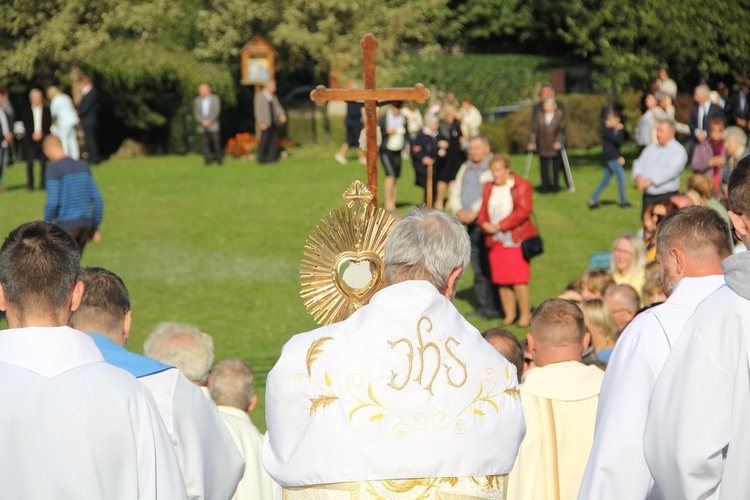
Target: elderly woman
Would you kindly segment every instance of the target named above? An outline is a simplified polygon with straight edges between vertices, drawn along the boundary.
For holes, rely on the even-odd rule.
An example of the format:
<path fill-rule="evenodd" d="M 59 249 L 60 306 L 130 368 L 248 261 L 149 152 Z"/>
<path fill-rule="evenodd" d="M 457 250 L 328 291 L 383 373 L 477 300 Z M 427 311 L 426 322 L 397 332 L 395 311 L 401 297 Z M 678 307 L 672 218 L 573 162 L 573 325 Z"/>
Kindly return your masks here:
<path fill-rule="evenodd" d="M 524 258 L 521 245 L 522 241 L 538 234 L 530 218 L 533 207 L 531 184 L 511 171 L 509 158 L 504 155 L 497 155 L 491 160 L 490 167 L 493 177 L 493 182 L 485 184 L 483 190 L 483 202 L 477 220 L 483 232 L 487 235 L 486 243 L 489 248 L 489 258 L 492 283 L 499 285 L 500 299 L 504 314 L 503 325 L 510 325 L 516 321 L 516 299 L 518 303 L 518 327 L 528 327 L 531 319 L 530 278 L 530 263 Z"/>
<path fill-rule="evenodd" d="M 53 122 L 56 128 L 54 134 L 60 138 L 63 149 L 67 157 L 74 159 L 79 159 L 79 147 L 76 132 L 76 127 L 79 123 L 79 118 L 71 98 L 67 95 L 63 93 L 55 86 L 52 86 L 47 89 L 47 96 L 50 101 L 50 111 Z"/>
<path fill-rule="evenodd" d="M 616 239 L 613 246 L 613 257 L 611 262 L 610 271 L 616 284 L 624 284 L 633 287 L 640 294 L 642 291 L 645 280 L 646 250 L 643 240 L 633 233 L 621 233 Z"/>

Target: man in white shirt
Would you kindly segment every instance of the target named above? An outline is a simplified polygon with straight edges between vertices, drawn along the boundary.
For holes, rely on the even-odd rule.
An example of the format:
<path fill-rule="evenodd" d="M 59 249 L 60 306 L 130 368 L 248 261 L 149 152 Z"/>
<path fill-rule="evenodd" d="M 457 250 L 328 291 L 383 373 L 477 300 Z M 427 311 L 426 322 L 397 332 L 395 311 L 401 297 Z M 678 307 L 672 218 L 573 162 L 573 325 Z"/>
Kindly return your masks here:
<path fill-rule="evenodd" d="M 643 207 L 667 199 L 679 192 L 681 174 L 689 158 L 685 149 L 675 138 L 675 132 L 674 123 L 670 120 L 661 120 L 657 127 L 657 143 L 647 146 L 636 161 L 634 162 L 632 175 L 636 183 L 637 189 L 643 193 Z"/>
<path fill-rule="evenodd" d="M 142 355 L 129 352 L 125 346 L 130 335 L 131 315 L 129 294 L 122 280 L 115 274 L 100 268 L 84 268 L 79 276 L 85 287 L 80 307 L 71 315 L 70 326 L 78 330 L 89 333 L 108 362 L 131 373 L 145 386 L 149 388 L 155 399 L 161 416 L 170 435 L 183 475 L 189 500 L 228 500 L 234 492 L 242 476 L 243 460 L 230 435 L 225 428 L 216 408 L 203 394 L 201 390 L 184 377 L 177 369 Z"/>
<path fill-rule="evenodd" d="M 284 346 L 281 357 L 267 378 L 266 411 L 268 430 L 263 446 L 262 459 L 267 472 L 285 489 L 286 498 L 325 498 L 337 491 L 344 498 L 369 495 L 393 498 L 435 498 L 439 495 L 502 498 L 506 476 L 511 469 L 525 431 L 514 368 L 461 315 L 452 303 L 459 279 L 469 262 L 470 242 L 460 221 L 438 210 L 415 209 L 395 223 L 385 243 L 384 287 L 346 320 L 295 336 Z"/>
<path fill-rule="evenodd" d="M 726 284 L 701 302 L 687 322 L 661 372 L 652 392 L 644 436 L 645 457 L 656 484 L 665 498 L 745 498 L 750 490 L 750 475 L 746 469 L 750 459 L 750 375 L 748 371 L 750 320 L 750 251 L 728 257 L 722 263 Z M 736 233 L 746 247 L 750 246 L 750 159 L 741 161 L 730 177 L 729 191 L 730 217 Z"/>
<path fill-rule="evenodd" d="M 83 284 L 77 280 L 80 262 L 78 246 L 66 232 L 51 223 L 38 221 L 25 224 L 11 232 L 0 250 L 0 309 L 5 311 L 10 329 L 0 333 L 0 442 L 0 499 L 74 498 L 79 500 L 186 499 L 185 489 L 178 462 L 150 392 L 128 373 L 106 363 L 90 336 L 66 326 L 71 312 L 78 308 L 83 292 Z"/>
<path fill-rule="evenodd" d="M 582 354 L 588 347 L 590 336 L 586 331 L 583 314 L 578 306 L 567 300 L 555 298 L 545 301 L 536 308 L 531 320 L 530 330 L 527 338 L 536 366 L 526 372 L 520 388 L 527 430 L 527 435 L 522 443 L 514 466 L 509 478 L 508 499 L 572 499 L 576 496 L 593 438 L 597 404 L 603 373 L 599 367 L 582 364 Z"/>
<path fill-rule="evenodd" d="M 262 442 L 262 435 L 254 425 L 247 414 L 256 407 L 257 399 L 254 388 L 254 378 L 251 368 L 245 361 L 235 358 L 230 358 L 216 364 L 211 371 L 209 382 L 209 390 L 222 418 L 241 453 L 246 463 L 245 473 L 231 500 L 275 500 L 277 486 L 262 466 L 260 457 Z"/>
<path fill-rule="evenodd" d="M 663 220 L 657 228 L 657 260 L 660 264 L 661 282 L 668 299 L 664 303 L 649 309 L 637 316 L 620 337 L 608 364 L 600 397 L 594 442 L 579 496 L 582 499 L 620 499 L 657 498 L 659 494 L 653 483 L 643 452 L 643 437 L 651 392 L 658 376 L 685 324 L 699 303 L 724 284 L 721 261 L 733 253 L 726 223 L 716 211 L 707 207 L 693 206 L 675 212 Z"/>

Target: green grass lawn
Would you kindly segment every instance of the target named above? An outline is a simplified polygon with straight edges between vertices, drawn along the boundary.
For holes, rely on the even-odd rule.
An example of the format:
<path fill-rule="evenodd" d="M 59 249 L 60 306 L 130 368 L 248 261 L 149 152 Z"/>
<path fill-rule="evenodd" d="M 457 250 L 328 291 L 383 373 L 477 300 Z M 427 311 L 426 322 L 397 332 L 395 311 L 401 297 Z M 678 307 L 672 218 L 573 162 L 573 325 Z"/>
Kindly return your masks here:
<path fill-rule="evenodd" d="M 101 243 L 87 246 L 82 265 L 106 267 L 121 276 L 130 290 L 133 313 L 133 333 L 128 348 L 141 353 L 143 340 L 160 321 L 190 322 L 214 337 L 217 361 L 233 355 L 247 360 L 254 367 L 259 404 L 251 416 L 261 430 L 265 430 L 263 395 L 266 375 L 277 359 L 282 345 L 294 334 L 316 327 L 299 296 L 299 268 L 306 237 L 324 214 L 342 204 L 341 194 L 355 178 L 365 181 L 365 168 L 354 161 L 343 167 L 334 161 L 335 147 L 309 146 L 292 151 L 292 157 L 270 166 L 229 158 L 223 167 L 204 167 L 198 155 L 109 160 L 92 171 L 106 201 Z M 558 293 L 586 268 L 590 253 L 609 249 L 618 232 L 639 229 L 640 197 L 631 185 L 628 193 L 634 208 L 619 209 L 614 180 L 600 201 L 605 202 L 601 209 L 589 211 L 585 204 L 603 174 L 598 152 L 571 155 L 577 192 L 535 197 L 535 212 L 545 244 L 545 253 L 533 262 L 531 288 L 534 305 Z M 7 191 L 0 195 L 0 231 L 3 235 L 24 222 L 41 218 L 45 193 L 25 191 L 25 166 L 18 164 L 6 170 L 4 182 Z M 414 176 L 410 161 L 406 162 L 398 193 L 401 213 L 422 200 L 422 192 L 413 185 Z M 463 314 L 473 311 L 472 274 L 470 269 L 460 282 L 456 305 Z M 526 157 L 512 157 L 514 171 L 523 173 Z M 481 331 L 498 323 L 471 317 L 472 321 Z M 535 159 L 530 180 L 538 183 L 538 163 Z M 526 332 L 514 329 L 519 336 Z"/>

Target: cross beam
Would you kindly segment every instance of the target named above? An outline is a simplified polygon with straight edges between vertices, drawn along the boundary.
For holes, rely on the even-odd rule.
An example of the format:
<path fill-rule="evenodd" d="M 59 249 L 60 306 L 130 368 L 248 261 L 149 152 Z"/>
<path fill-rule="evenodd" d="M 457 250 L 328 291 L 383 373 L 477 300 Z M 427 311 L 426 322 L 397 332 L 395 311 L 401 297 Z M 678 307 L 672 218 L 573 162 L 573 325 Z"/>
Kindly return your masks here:
<path fill-rule="evenodd" d="M 364 64 L 364 89 L 329 89 L 323 86 L 319 86 L 310 93 L 310 97 L 319 107 L 332 100 L 365 102 L 365 125 L 367 144 L 366 158 L 367 162 L 367 185 L 373 196 L 372 205 L 377 209 L 378 201 L 378 175 L 377 170 L 378 156 L 377 135 L 376 131 L 377 123 L 377 106 L 378 102 L 406 100 L 413 100 L 421 104 L 425 102 L 431 93 L 420 83 L 411 88 L 377 88 L 375 74 L 376 65 L 375 58 L 378 42 L 372 34 L 368 33 L 362 39 L 359 45 L 363 48 Z"/>

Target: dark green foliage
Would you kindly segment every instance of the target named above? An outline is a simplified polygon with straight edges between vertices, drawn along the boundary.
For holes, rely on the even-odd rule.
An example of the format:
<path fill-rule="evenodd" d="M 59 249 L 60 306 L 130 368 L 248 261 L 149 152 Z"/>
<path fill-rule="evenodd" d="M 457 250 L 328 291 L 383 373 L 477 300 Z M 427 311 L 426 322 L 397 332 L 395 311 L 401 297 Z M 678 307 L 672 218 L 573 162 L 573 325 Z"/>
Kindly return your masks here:
<path fill-rule="evenodd" d="M 439 90 L 454 92 L 459 99 L 470 97 L 478 109 L 484 110 L 497 106 L 512 104 L 527 99 L 531 99 L 535 94 L 537 85 L 549 78 L 549 68 L 559 65 L 559 60 L 541 57 L 520 55 L 470 55 L 458 56 L 443 55 L 430 58 L 413 58 L 410 62 L 410 68 L 397 80 L 397 85 L 411 86 L 416 82 L 422 82 L 428 87 Z"/>

